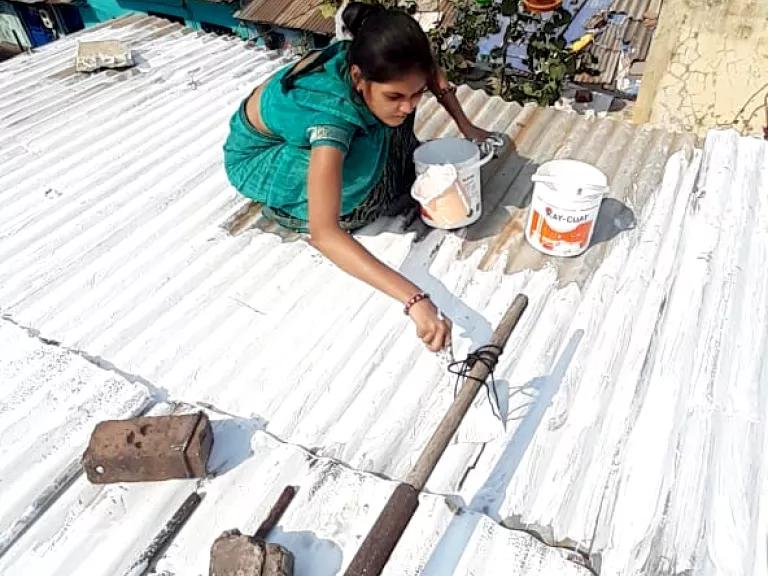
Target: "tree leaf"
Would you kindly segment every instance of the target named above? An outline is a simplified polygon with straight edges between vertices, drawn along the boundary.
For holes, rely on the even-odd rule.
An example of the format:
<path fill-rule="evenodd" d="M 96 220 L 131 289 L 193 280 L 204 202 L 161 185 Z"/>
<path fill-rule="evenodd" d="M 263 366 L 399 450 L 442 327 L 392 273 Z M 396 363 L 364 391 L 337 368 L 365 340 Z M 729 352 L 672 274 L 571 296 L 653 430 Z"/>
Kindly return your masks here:
<path fill-rule="evenodd" d="M 549 75 L 553 80 L 558 82 L 562 80 L 565 76 L 566 72 L 566 66 L 562 63 L 557 63 L 549 66 Z"/>

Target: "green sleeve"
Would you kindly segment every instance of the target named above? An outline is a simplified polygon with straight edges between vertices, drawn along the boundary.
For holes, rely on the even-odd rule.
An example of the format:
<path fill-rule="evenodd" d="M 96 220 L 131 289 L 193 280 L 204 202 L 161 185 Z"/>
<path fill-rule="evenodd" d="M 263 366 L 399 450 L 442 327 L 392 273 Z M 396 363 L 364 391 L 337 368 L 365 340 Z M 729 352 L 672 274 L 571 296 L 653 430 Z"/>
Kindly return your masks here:
<path fill-rule="evenodd" d="M 307 130 L 307 135 L 310 147 L 313 148 L 320 146 L 330 146 L 338 149 L 346 155 L 349 151 L 352 141 L 355 132 L 349 128 L 333 125 L 312 125 Z"/>

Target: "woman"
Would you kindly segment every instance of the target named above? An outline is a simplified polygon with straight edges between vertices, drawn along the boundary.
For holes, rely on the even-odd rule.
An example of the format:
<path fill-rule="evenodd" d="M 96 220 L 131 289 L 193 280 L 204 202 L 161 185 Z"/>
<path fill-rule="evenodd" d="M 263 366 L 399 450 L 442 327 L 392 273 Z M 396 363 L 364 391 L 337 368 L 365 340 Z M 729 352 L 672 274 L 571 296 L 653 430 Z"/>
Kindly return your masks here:
<path fill-rule="evenodd" d="M 427 37 L 415 21 L 403 12 L 360 3 L 349 3 L 342 15 L 345 29 L 354 39 L 336 43 L 320 52 L 312 52 L 296 65 L 282 70 L 253 91 L 232 118 L 230 135 L 225 145 L 225 165 L 230 181 L 242 194 L 263 204 L 263 215 L 288 228 L 309 233 L 311 244 L 340 268 L 403 303 L 405 312 L 416 325 L 418 335 L 432 352 L 442 349 L 450 340 L 451 321 L 442 317 L 427 295 L 405 277 L 376 259 L 349 232 L 385 215 L 396 215 L 413 206 L 409 193 L 415 176 L 411 153 L 419 143 L 413 134 L 414 111 L 423 94 L 430 89 L 469 139 L 484 140 L 490 134 L 470 124 L 455 96 L 455 90 L 436 66 Z"/>

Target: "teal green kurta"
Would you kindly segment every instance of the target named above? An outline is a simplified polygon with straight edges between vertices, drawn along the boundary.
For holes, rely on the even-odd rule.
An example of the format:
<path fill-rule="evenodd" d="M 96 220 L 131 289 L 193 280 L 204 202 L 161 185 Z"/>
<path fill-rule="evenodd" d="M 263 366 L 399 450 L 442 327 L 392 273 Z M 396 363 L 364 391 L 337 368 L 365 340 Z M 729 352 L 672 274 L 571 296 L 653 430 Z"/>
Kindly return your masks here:
<path fill-rule="evenodd" d="M 226 171 L 231 182 L 243 195 L 302 220 L 308 220 L 307 178 L 311 148 L 319 146 L 334 146 L 345 154 L 342 179 L 341 215 L 346 215 L 362 203 L 381 177 L 386 160 L 391 129 L 382 124 L 353 92 L 346 59 L 348 42 L 340 42 L 327 47 L 321 57 L 328 60 L 315 70 L 292 78 L 292 86 L 286 87 L 283 78 L 292 71 L 292 65 L 277 73 L 262 91 L 260 109 L 263 123 L 275 137 L 270 137 L 260 133 L 247 121 L 244 101 L 230 121 L 230 134 L 224 146 Z"/>

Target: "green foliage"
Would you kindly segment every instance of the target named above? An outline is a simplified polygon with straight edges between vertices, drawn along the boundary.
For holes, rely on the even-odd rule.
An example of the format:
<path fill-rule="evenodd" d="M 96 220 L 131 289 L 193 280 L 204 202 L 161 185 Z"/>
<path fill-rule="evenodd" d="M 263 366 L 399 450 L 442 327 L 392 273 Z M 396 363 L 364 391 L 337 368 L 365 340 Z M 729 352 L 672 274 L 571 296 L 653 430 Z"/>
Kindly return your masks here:
<path fill-rule="evenodd" d="M 457 83 L 462 83 L 478 59 L 478 45 L 480 40 L 485 37 L 500 32 L 499 16 L 500 12 L 500 4 L 495 1 L 480 5 L 476 0 L 452 0 L 453 7 L 456 15 L 456 22 L 450 26 L 440 25 L 434 28 L 429 34 L 437 56 L 438 62 L 445 71 L 449 79 Z"/>
<path fill-rule="evenodd" d="M 565 40 L 565 33 L 572 20 L 572 15 L 561 6 L 554 11 L 543 14 L 528 12 L 521 0 L 494 0 L 491 5 L 481 6 L 474 0 L 453 0 L 457 20 L 449 27 L 441 26 L 430 34 L 440 61 L 452 82 L 464 83 L 477 63 L 477 43 L 482 37 L 500 32 L 499 15 L 509 18 L 509 23 L 504 32 L 502 46 L 493 50 L 490 56 L 490 75 L 487 79 L 485 87 L 489 93 L 500 96 L 504 99 L 522 103 L 534 101 L 542 105 L 552 105 L 559 99 L 565 86 L 578 74 L 588 70 L 587 65 L 594 64 L 594 56 L 571 52 Z M 526 56 L 523 62 L 531 72 L 526 75 L 517 73 L 508 67 L 506 55 L 511 44 L 526 43 Z"/>

